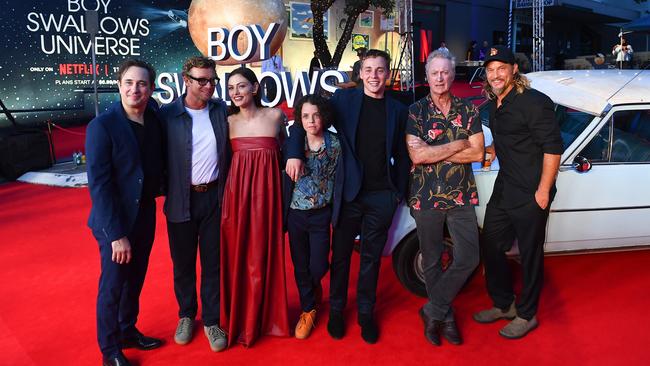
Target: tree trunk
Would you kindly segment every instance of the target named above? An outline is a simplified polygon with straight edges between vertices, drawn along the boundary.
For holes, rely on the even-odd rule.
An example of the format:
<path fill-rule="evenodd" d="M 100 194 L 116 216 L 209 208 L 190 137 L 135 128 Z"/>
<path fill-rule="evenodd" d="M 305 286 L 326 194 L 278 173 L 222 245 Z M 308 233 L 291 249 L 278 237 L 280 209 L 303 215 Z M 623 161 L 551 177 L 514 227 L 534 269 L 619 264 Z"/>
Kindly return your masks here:
<path fill-rule="evenodd" d="M 347 18 L 344 30 L 342 35 L 338 43 L 333 57 L 331 61 L 332 66 L 338 67 L 344 52 L 350 40 L 353 29 L 360 14 Z"/>
<path fill-rule="evenodd" d="M 327 40 L 324 33 L 324 27 L 323 16 L 334 2 L 336 0 L 313 0 L 311 3 L 311 7 L 313 18 L 313 26 L 312 30 L 313 42 L 317 56 L 321 62 L 323 68 L 328 68 L 332 66 L 332 57 L 327 44 Z"/>

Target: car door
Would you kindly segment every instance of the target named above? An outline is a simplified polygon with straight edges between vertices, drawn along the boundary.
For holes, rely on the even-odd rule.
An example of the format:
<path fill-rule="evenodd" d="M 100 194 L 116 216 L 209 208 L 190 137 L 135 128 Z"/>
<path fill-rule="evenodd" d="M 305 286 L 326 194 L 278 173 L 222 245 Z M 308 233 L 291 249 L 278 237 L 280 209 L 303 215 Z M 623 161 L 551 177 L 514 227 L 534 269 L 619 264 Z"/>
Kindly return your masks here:
<path fill-rule="evenodd" d="M 557 181 L 558 192 L 551 208 L 547 230 L 547 241 L 545 250 L 549 252 L 571 250 L 600 249 L 644 245 L 650 244 L 650 195 L 648 191 L 650 184 L 650 105 L 628 105 L 614 107 L 601 119 L 597 118 L 577 136 L 565 152 Z M 582 173 L 573 168 L 573 164 L 576 157 L 588 158 L 592 168 Z"/>

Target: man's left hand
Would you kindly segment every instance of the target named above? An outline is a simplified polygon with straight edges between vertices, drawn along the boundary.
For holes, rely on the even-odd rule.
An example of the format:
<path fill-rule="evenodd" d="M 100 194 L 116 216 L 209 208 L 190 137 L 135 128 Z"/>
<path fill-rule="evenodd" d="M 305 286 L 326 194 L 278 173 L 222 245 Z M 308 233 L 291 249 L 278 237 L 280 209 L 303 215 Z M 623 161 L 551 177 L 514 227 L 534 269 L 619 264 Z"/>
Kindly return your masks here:
<path fill-rule="evenodd" d="M 540 208 L 544 210 L 548 207 L 549 201 L 549 192 L 545 192 L 541 191 L 538 188 L 535 193 L 535 198 L 536 202 Z"/>

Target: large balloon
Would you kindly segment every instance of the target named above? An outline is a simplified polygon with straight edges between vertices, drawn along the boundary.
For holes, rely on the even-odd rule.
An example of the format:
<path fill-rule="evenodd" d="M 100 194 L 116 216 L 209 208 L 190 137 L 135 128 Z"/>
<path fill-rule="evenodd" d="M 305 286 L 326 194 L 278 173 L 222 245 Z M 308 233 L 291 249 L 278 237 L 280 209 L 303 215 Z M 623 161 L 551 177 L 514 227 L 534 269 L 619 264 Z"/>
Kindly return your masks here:
<path fill-rule="evenodd" d="M 208 53 L 208 28 L 224 28 L 231 29 L 235 26 L 258 24 L 265 30 L 271 22 L 278 23 L 280 26 L 271 43 L 271 56 L 280 48 L 286 34 L 288 21 L 284 4 L 282 0 L 192 0 L 188 14 L 188 26 L 191 37 L 195 45 L 205 57 Z M 244 51 L 248 43 L 245 34 L 240 33 L 238 39 L 238 49 Z M 230 58 L 216 62 L 221 65 L 234 65 L 242 62 Z M 259 47 L 253 58 L 247 62 L 260 61 Z"/>

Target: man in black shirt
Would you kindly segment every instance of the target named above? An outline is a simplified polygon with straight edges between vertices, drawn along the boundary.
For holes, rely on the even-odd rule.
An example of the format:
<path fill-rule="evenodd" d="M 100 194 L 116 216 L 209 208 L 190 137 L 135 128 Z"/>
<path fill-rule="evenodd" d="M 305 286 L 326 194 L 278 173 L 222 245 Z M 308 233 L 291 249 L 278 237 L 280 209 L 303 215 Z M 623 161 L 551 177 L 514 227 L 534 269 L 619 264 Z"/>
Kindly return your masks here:
<path fill-rule="evenodd" d="M 128 60 L 120 66 L 118 73 L 118 83 L 121 100 L 91 121 L 87 127 L 86 146 L 88 183 L 92 204 L 88 225 L 98 243 L 101 261 L 101 271 L 97 301 L 97 338 L 103 357 L 103 365 L 130 365 L 122 352 L 122 348 L 154 349 L 162 344 L 161 340 L 145 336 L 135 327 L 139 311 L 139 297 L 143 285 L 154 238 L 156 215 L 155 197 L 161 194 L 163 178 L 164 160 L 163 139 L 160 124 L 155 112 L 157 105 L 150 98 L 154 89 L 155 71 L 149 64 L 136 60 Z"/>
<path fill-rule="evenodd" d="M 356 235 L 361 234 L 360 265 L 357 291 L 358 317 L 362 338 L 368 343 L 376 343 L 379 332 L 373 316 L 376 299 L 376 290 L 382 253 L 397 204 L 405 195 L 410 164 L 405 143 L 404 131 L 407 115 L 405 106 L 385 95 L 385 84 L 389 74 L 390 57 L 383 50 L 369 50 L 362 61 L 361 74 L 363 89 L 338 89 L 329 101 L 336 114 L 333 124 L 340 136 L 344 169 L 343 179 L 337 177 L 334 195 L 332 223 L 334 227 L 330 279 L 330 311 L 328 331 L 332 337 L 338 339 L 344 337 L 345 329 L 343 313 L 347 300 L 351 256 Z M 292 126 L 286 146 L 288 158 L 286 172 L 295 182 L 301 174 L 304 151 L 304 132 Z"/>
<path fill-rule="evenodd" d="M 474 314 L 474 319 L 483 324 L 505 318 L 513 320 L 498 333 L 507 338 L 521 338 L 538 325 L 536 314 L 543 281 L 543 247 L 545 240 L 545 231 L 550 205 L 556 192 L 555 183 L 563 147 L 559 126 L 554 115 L 553 102 L 545 95 L 529 86 L 528 80 L 520 74 L 512 52 L 505 46 L 495 46 L 490 49 L 485 61 L 487 80 L 485 91 L 490 99 L 490 126 L 494 139 L 494 146 L 487 149 L 499 158 L 500 168 L 491 198 L 487 206 L 483 230 L 482 252 L 486 273 L 487 290 L 494 304 L 492 308 Z M 522 291 L 516 303 L 510 268 L 505 254 L 517 239 L 521 260 L 523 279 Z"/>

